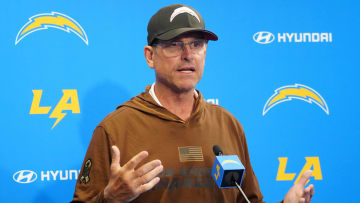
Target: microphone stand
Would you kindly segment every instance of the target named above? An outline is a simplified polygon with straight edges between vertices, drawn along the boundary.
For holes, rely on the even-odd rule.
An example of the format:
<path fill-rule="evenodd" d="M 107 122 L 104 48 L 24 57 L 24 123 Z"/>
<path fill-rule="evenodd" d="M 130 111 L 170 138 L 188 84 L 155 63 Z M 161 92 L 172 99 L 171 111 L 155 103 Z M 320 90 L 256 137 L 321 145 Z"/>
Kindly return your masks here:
<path fill-rule="evenodd" d="M 250 202 L 243 191 L 238 183 L 234 180 L 235 183 L 239 191 L 240 191 L 247 202 L 247 203 L 251 203 Z"/>

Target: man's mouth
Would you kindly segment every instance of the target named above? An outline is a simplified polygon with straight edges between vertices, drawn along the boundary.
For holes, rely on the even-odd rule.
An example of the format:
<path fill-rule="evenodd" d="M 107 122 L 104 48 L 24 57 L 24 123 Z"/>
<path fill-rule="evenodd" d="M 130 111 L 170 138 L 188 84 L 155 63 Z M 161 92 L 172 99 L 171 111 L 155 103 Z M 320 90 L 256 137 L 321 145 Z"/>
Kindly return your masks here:
<path fill-rule="evenodd" d="M 191 73 L 195 71 L 195 68 L 193 67 L 184 67 L 177 69 L 177 71 L 185 73 Z"/>

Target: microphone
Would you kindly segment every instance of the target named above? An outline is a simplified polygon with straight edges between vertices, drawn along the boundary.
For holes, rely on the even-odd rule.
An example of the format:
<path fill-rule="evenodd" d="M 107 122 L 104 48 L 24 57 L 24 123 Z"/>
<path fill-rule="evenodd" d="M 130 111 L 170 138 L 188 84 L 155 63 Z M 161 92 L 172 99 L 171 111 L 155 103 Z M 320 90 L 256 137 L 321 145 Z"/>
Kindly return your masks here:
<path fill-rule="evenodd" d="M 222 150 L 221 150 L 220 146 L 216 145 L 213 146 L 213 151 L 216 156 L 222 156 L 223 154 Z"/>
<path fill-rule="evenodd" d="M 223 153 L 219 145 L 214 145 L 213 147 L 213 151 L 216 156 L 212 170 L 212 175 L 219 189 L 220 188 L 230 188 L 237 187 L 238 189 L 242 194 L 248 203 L 250 203 L 250 202 L 240 187 L 245 170 L 244 166 L 242 164 L 237 155 L 223 155 Z"/>

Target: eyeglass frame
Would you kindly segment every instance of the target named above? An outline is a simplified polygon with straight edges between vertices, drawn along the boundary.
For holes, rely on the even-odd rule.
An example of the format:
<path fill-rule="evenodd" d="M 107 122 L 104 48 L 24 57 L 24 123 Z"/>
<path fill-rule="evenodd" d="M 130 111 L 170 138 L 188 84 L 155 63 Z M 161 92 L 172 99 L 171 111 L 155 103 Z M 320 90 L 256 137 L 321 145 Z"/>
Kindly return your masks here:
<path fill-rule="evenodd" d="M 197 51 L 200 51 L 207 45 L 209 40 L 203 39 L 196 39 L 188 42 L 174 41 L 162 41 L 157 39 L 150 45 L 155 48 L 158 46 L 162 46 L 160 47 L 166 48 L 166 45 L 169 45 L 174 42 L 178 44 L 179 42 L 181 45 L 181 52 L 180 50 L 178 54 L 171 56 L 167 56 L 169 57 L 173 57 L 181 55 L 181 54 L 185 49 L 185 45 L 189 45 L 189 47 L 193 54 L 198 52 L 193 52 L 194 50 L 194 46 L 192 49 L 192 44 L 194 44 L 194 42 L 200 41 L 204 43 L 202 47 Z"/>

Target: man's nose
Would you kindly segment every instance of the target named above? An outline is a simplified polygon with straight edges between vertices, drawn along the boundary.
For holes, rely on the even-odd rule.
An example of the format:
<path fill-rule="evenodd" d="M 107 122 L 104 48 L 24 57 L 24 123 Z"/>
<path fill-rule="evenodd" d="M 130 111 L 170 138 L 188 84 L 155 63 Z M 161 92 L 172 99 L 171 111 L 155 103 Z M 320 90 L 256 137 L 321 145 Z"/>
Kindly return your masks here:
<path fill-rule="evenodd" d="M 184 44 L 182 55 L 183 60 L 184 59 L 188 59 L 186 60 L 191 59 L 192 59 L 193 55 L 192 51 L 189 44 Z"/>

